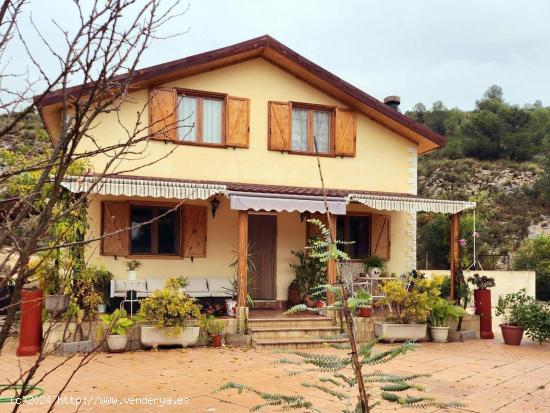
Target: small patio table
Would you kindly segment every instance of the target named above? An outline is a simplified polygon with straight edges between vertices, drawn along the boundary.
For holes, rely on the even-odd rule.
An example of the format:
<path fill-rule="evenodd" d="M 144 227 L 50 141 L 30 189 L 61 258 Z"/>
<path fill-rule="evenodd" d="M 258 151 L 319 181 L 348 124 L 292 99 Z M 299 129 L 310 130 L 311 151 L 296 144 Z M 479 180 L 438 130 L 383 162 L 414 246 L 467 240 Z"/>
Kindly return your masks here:
<path fill-rule="evenodd" d="M 137 292 L 139 289 L 139 285 L 146 282 L 143 280 L 121 280 L 124 285 L 125 296 L 120 305 L 122 309 L 125 303 L 130 303 L 130 316 L 133 316 L 133 309 L 134 303 L 140 302 L 137 296 Z"/>

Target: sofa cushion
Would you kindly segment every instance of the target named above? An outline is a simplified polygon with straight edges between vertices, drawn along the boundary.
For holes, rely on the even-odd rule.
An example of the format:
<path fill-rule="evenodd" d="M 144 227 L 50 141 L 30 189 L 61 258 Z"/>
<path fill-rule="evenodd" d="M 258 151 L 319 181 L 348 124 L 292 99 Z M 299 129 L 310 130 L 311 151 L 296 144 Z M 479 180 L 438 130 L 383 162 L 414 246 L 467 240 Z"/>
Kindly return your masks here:
<path fill-rule="evenodd" d="M 124 281 L 125 280 L 113 280 L 114 282 L 114 287 L 115 293 L 125 292 L 126 290 L 126 285 Z"/>
<path fill-rule="evenodd" d="M 210 295 L 206 279 L 205 277 L 194 277 L 192 276 L 188 278 L 189 282 L 189 286 L 185 287 L 185 291 L 189 296 L 194 297 L 209 297 Z"/>
<path fill-rule="evenodd" d="M 232 286 L 232 282 L 230 278 L 226 277 L 208 277 L 208 284 L 211 296 L 214 297 L 231 297 Z"/>
<path fill-rule="evenodd" d="M 166 281 L 164 278 L 154 277 L 148 277 L 147 279 L 146 277 L 147 288 L 147 292 L 152 292 L 164 288 L 165 282 Z"/>

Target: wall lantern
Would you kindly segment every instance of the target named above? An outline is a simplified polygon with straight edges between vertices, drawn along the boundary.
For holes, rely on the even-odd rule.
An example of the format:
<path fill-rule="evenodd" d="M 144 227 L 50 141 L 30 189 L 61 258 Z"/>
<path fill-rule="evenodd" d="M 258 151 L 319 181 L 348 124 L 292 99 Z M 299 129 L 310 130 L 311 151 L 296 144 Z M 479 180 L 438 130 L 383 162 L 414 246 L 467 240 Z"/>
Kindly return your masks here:
<path fill-rule="evenodd" d="M 212 209 L 211 209 L 213 220 L 216 214 L 217 209 L 218 209 L 221 202 L 216 198 L 214 198 L 213 200 L 212 198 L 211 205 Z"/>

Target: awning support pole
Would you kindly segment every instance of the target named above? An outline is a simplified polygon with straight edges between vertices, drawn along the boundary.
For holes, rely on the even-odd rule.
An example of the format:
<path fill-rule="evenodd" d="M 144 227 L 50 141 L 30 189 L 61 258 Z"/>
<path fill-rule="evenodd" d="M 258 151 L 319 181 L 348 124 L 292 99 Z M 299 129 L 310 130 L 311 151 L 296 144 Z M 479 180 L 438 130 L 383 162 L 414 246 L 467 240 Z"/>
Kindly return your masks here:
<path fill-rule="evenodd" d="M 238 211 L 238 260 L 237 283 L 237 307 L 246 307 L 247 287 L 247 272 L 248 250 L 248 211 Z"/>
<path fill-rule="evenodd" d="M 457 272 L 459 271 L 460 265 L 459 261 L 460 257 L 459 232 L 460 226 L 460 213 L 456 213 L 451 215 L 450 229 L 450 257 L 449 255 L 450 263 L 450 299 L 453 300 L 455 299 L 455 281 L 457 277 Z"/>

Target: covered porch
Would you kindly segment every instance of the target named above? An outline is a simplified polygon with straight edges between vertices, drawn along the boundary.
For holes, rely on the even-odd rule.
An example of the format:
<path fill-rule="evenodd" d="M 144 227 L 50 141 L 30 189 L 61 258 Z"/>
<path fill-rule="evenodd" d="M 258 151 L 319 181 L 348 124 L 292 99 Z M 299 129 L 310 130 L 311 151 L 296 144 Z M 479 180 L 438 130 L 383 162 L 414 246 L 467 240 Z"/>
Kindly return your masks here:
<path fill-rule="evenodd" d="M 63 185 L 72 192 L 89 194 L 89 222 L 91 235 L 116 233 L 88 250 L 88 256 L 106 266 L 117 279 L 125 278 L 124 259 L 139 259 L 143 264 L 139 278 L 166 278 L 174 276 L 201 277 L 231 277 L 236 274 L 237 286 L 236 295 L 241 319 L 247 319 L 246 299 L 249 292 L 256 303 L 255 309 L 286 309 L 288 287 L 294 278 L 290 263 L 296 260 L 292 252 L 303 248 L 312 232 L 308 219 L 314 216 L 326 220 L 325 205 L 320 188 L 313 188 L 120 176 L 103 177 L 99 182 L 97 177 L 69 178 Z M 327 201 L 331 219 L 330 226 L 338 239 L 355 242 L 349 252 L 353 262 L 360 268 L 362 259 L 369 255 L 377 255 L 388 260 L 388 271 L 400 274 L 416 267 L 416 211 L 440 212 L 452 215 L 451 238 L 451 256 L 458 257 L 458 230 L 461 211 L 475 207 L 475 203 L 421 199 L 412 195 L 327 189 Z M 143 216 L 163 209 L 172 211 L 172 219 L 150 227 L 149 235 L 143 237 Z M 336 268 L 333 262 L 328 267 L 328 282 L 335 282 Z M 154 245 L 149 251 L 137 242 L 144 239 Z M 247 263 L 252 259 L 255 269 L 254 276 L 250 277 Z M 169 232 L 174 243 L 169 245 L 161 239 Z M 169 254 L 159 254 L 161 247 L 171 249 Z"/>

